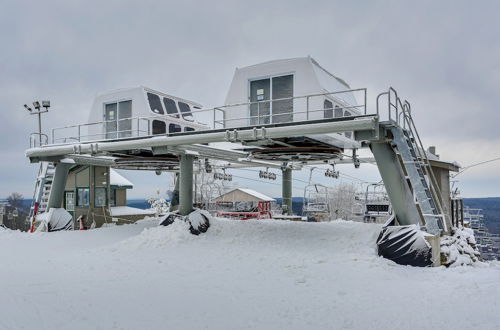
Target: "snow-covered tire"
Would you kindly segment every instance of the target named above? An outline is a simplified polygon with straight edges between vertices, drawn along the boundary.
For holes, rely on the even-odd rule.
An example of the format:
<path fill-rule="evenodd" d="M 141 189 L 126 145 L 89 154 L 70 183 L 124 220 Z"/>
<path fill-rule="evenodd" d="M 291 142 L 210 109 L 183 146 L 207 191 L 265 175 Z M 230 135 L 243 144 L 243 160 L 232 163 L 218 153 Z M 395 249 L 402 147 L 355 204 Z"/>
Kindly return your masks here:
<path fill-rule="evenodd" d="M 190 225 L 189 229 L 192 235 L 198 235 L 207 231 L 210 226 L 211 215 L 206 211 L 197 209 L 186 216 L 182 216 L 175 212 L 170 213 L 159 219 L 159 225 L 166 226 L 171 225 L 174 221 L 179 220 L 185 221 Z"/>
<path fill-rule="evenodd" d="M 206 211 L 197 209 L 189 214 L 186 218 L 186 220 L 190 224 L 190 228 L 189 229 L 192 235 L 198 235 L 207 231 L 210 226 L 211 215 Z"/>
<path fill-rule="evenodd" d="M 181 216 L 177 213 L 171 212 L 173 213 L 169 213 L 159 219 L 159 225 L 163 226 L 167 226 L 172 224 L 176 219 L 180 219 L 184 220 L 184 217 Z"/>

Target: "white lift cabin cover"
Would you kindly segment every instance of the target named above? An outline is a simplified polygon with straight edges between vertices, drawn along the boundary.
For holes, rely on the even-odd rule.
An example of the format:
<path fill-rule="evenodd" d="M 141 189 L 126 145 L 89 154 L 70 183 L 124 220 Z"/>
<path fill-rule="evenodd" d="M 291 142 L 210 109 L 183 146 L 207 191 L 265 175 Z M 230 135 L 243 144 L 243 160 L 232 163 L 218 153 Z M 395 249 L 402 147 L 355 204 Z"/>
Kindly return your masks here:
<path fill-rule="evenodd" d="M 345 81 L 335 76 L 323 68 L 311 56 L 298 58 L 275 60 L 271 61 L 236 69 L 226 100 L 225 117 L 226 127 L 233 127 L 260 124 L 268 124 L 353 116 L 364 114 L 364 105 L 359 105 L 355 98 L 365 98 L 361 91 L 356 95 Z M 352 139 L 352 132 L 318 135 L 313 138 L 344 148 L 359 147 L 358 143 Z M 259 102 L 250 104 L 230 106 L 249 102 Z M 316 96 L 302 97 L 307 95 L 314 95 Z"/>
<path fill-rule="evenodd" d="M 88 131 L 88 140 L 116 139 L 170 133 L 208 129 L 207 126 L 199 122 L 195 118 L 194 112 L 203 107 L 198 103 L 163 93 L 143 86 L 120 89 L 100 94 L 95 97 L 89 116 Z"/>

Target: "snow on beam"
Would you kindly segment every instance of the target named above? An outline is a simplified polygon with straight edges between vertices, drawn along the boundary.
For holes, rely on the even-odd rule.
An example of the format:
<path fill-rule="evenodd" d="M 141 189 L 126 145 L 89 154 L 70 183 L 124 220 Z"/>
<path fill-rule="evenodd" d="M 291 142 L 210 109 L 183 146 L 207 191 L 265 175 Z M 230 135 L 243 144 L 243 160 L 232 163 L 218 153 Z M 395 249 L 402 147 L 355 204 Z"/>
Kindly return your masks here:
<path fill-rule="evenodd" d="M 101 152 L 168 146 L 174 146 L 227 141 L 228 136 L 236 141 L 255 140 L 255 130 L 252 128 L 242 128 L 242 129 L 210 131 L 199 131 L 188 134 L 169 136 L 156 136 L 148 138 L 135 139 L 120 141 L 70 144 L 55 146 L 47 146 L 29 149 L 26 152 L 26 156 L 30 158 L 35 157 L 43 157 L 58 156 L 75 153 L 84 154 L 97 154 Z M 349 131 L 364 130 L 375 130 L 378 124 L 378 118 L 374 116 L 352 120 L 338 121 L 328 120 L 312 123 L 297 123 L 275 127 L 257 128 L 260 134 L 257 138 L 271 138 L 294 137 L 313 134 L 320 134 L 337 133 Z"/>

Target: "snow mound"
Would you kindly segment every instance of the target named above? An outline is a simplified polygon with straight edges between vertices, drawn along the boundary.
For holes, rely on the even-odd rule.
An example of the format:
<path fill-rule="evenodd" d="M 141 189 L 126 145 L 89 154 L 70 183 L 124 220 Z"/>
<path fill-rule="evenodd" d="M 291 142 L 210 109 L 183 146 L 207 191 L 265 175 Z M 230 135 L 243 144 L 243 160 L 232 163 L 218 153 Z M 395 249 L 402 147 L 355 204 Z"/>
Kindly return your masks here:
<path fill-rule="evenodd" d="M 443 236 L 441 239 L 441 256 L 442 264 L 448 267 L 453 267 L 471 265 L 480 262 L 480 253 L 476 245 L 476 241 L 474 235 L 473 230 L 469 228 L 456 228 L 452 236 Z"/>
<path fill-rule="evenodd" d="M 245 221 L 214 219 L 209 230 L 198 236 L 192 235 L 184 222 L 176 222 L 166 227 L 157 225 L 157 219 L 151 218 L 137 223 L 94 230 L 31 234 L 18 232 L 0 232 L 0 307 L 0 329 L 201 329 L 212 330 L 261 329 L 313 330 L 320 329 L 497 329 L 500 319 L 498 311 L 500 263 L 484 263 L 485 267 L 419 268 L 398 265 L 376 255 L 376 240 L 382 225 L 338 221 L 314 223 L 272 220 L 257 220 Z"/>
<path fill-rule="evenodd" d="M 132 250 L 155 248 L 160 248 L 186 241 L 191 241 L 194 239 L 192 234 L 189 231 L 189 224 L 184 221 L 181 220 L 175 221 L 169 226 L 160 226 L 149 228 L 145 228 L 139 235 L 127 239 L 118 243 L 115 247 L 119 249 L 124 248 Z"/>

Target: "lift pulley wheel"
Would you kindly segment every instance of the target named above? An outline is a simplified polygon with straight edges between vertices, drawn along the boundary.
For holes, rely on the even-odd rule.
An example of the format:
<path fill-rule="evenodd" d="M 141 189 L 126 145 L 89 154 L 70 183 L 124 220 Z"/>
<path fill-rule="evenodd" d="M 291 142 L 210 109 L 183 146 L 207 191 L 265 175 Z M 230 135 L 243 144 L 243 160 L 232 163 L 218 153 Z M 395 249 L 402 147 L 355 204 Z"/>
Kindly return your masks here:
<path fill-rule="evenodd" d="M 133 157 L 129 158 L 123 158 L 115 160 L 116 168 L 122 169 L 141 170 L 167 171 L 176 169 L 179 165 L 179 160 L 175 157 L 137 157 Z"/>
<path fill-rule="evenodd" d="M 333 159 L 339 157 L 342 151 L 341 149 L 333 147 L 283 147 L 281 148 L 275 148 L 257 149 L 252 151 L 252 156 L 256 159 L 275 161 L 317 161 Z"/>

